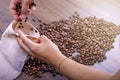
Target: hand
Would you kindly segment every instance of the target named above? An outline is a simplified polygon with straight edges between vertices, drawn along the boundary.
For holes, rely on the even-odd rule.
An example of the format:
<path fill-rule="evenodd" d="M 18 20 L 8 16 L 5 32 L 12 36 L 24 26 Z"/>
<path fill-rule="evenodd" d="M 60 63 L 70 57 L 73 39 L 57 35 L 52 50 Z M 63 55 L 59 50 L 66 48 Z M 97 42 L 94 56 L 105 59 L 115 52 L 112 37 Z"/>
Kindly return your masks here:
<path fill-rule="evenodd" d="M 23 20 L 24 19 L 30 14 L 34 11 L 36 10 L 34 2 L 34 0 L 11 0 L 10 5 L 10 11 L 13 17 L 16 21 L 19 20 Z"/>
<path fill-rule="evenodd" d="M 43 60 L 51 64 L 52 65 L 58 65 L 59 61 L 60 61 L 66 56 L 63 56 L 63 55 L 55 44 L 49 39 L 45 36 L 43 35 L 41 36 L 37 39 L 33 41 L 32 41 L 25 36 L 21 31 L 18 31 L 19 37 L 18 36 L 18 41 L 21 47 L 27 51 L 31 55 L 35 57 Z"/>

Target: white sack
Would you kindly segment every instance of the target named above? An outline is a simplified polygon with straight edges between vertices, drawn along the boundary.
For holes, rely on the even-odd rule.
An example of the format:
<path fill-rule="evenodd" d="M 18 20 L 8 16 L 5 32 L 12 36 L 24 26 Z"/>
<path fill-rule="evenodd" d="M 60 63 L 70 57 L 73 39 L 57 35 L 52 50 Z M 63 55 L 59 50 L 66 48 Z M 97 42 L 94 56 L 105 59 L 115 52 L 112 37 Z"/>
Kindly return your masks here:
<path fill-rule="evenodd" d="M 27 54 L 19 45 L 15 36 L 11 36 L 8 34 L 15 34 L 14 30 L 12 28 L 12 24 L 14 21 L 12 22 L 11 23 L 3 34 L 1 38 L 0 45 L 0 80 L 12 80 L 16 78 L 21 72 L 22 69 L 24 65 L 25 59 L 26 61 Z M 38 34 L 37 37 L 39 36 Z"/>

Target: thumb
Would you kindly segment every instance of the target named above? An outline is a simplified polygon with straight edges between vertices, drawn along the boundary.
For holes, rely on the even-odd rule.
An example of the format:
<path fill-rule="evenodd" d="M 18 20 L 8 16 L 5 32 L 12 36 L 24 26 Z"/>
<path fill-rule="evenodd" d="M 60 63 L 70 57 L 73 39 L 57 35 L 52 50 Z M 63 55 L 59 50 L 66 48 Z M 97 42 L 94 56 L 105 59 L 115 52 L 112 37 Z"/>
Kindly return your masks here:
<path fill-rule="evenodd" d="M 42 35 L 38 38 L 40 43 L 46 43 L 50 40 L 44 35 Z"/>

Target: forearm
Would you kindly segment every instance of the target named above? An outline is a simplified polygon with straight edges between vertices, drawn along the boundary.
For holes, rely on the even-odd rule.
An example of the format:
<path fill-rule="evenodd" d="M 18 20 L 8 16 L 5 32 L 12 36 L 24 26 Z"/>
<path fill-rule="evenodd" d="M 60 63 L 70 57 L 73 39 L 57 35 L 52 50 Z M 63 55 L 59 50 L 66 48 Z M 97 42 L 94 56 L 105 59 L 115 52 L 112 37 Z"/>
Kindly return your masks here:
<path fill-rule="evenodd" d="M 112 74 L 98 70 L 87 66 L 85 66 L 74 61 L 70 59 L 66 59 L 61 63 L 62 64 L 58 66 L 58 62 L 56 66 L 58 70 L 58 67 L 60 72 L 60 73 L 68 78 L 68 79 L 73 80 L 109 80 L 112 76 Z M 63 58 L 64 57 L 61 57 L 61 61 Z"/>

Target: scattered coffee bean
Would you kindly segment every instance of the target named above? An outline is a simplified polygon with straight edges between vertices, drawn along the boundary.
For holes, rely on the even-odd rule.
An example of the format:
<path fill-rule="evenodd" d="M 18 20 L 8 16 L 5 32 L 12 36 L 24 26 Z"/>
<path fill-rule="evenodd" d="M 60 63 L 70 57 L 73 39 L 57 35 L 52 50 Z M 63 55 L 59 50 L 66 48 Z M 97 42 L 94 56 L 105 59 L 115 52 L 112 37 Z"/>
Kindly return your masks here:
<path fill-rule="evenodd" d="M 36 29 L 35 31 L 37 33 L 38 33 Z"/>
<path fill-rule="evenodd" d="M 21 7 L 22 9 L 21 4 L 19 1 L 18 4 L 16 6 L 16 13 L 19 15 L 21 15 Z"/>
<path fill-rule="evenodd" d="M 116 35 L 120 34 L 120 26 L 118 26 L 112 23 L 105 21 L 105 20 L 94 17 L 80 18 L 80 17 L 76 12 L 73 16 L 66 20 L 62 20 L 53 22 L 49 24 L 43 23 L 40 24 L 39 27 L 39 33 L 45 35 L 54 42 L 58 46 L 60 50 L 63 54 L 71 59 L 72 59 L 79 63 L 86 65 L 93 65 L 97 62 L 101 62 L 106 59 L 106 55 L 105 57 L 106 52 L 113 48 L 113 43 L 116 36 Z M 43 61 L 41 61 L 35 58 L 31 58 L 30 56 L 30 59 L 26 61 L 26 63 L 23 69 L 23 71 L 30 75 L 31 75 L 31 73 L 36 77 L 42 77 L 42 76 L 45 72 L 49 72 L 53 74 L 53 76 L 59 75 L 54 68 Z M 79 53 L 74 56 L 73 57 L 73 54 L 75 52 Z M 33 23 L 34 22 L 38 20 L 33 19 Z M 43 21 L 39 21 L 41 22 Z M 31 69 L 32 71 L 30 71 Z"/>
<path fill-rule="evenodd" d="M 44 23 L 42 24 L 46 26 L 48 24 Z"/>
<path fill-rule="evenodd" d="M 20 25 L 22 25 L 22 22 L 20 22 Z"/>
<path fill-rule="evenodd" d="M 40 24 L 38 25 L 41 27 L 44 25 Z"/>
<path fill-rule="evenodd" d="M 20 26 L 23 28 L 24 28 L 24 26 Z"/>
<path fill-rule="evenodd" d="M 26 17 L 25 22 L 27 22 L 28 18 L 29 17 Z"/>
<path fill-rule="evenodd" d="M 42 20 L 38 20 L 38 22 L 42 22 Z"/>
<path fill-rule="evenodd" d="M 21 28 L 20 24 L 18 27 L 19 28 Z"/>
<path fill-rule="evenodd" d="M 33 29 L 35 28 L 30 28 L 31 31 L 35 30 Z"/>
<path fill-rule="evenodd" d="M 34 19 L 31 20 L 34 22 L 36 22 L 36 20 Z"/>

